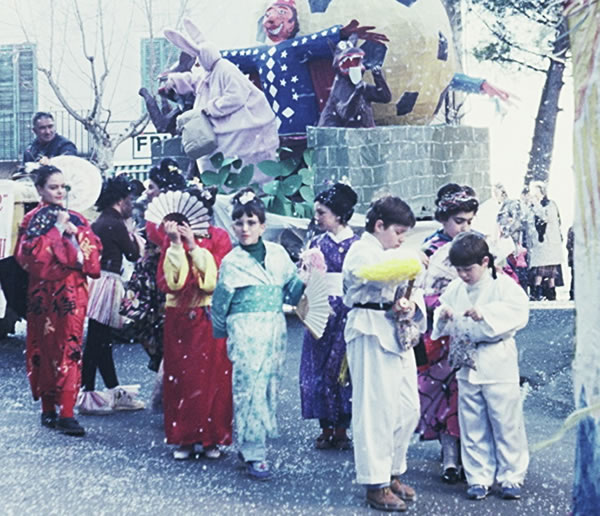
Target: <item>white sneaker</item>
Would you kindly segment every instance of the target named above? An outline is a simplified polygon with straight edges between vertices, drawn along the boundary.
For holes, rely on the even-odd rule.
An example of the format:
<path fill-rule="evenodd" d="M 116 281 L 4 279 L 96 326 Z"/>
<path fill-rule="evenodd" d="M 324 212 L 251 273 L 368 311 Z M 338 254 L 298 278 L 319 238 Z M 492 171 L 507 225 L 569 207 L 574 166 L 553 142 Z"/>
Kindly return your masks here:
<path fill-rule="evenodd" d="M 187 460 L 191 458 L 193 453 L 193 447 L 189 446 L 180 446 L 179 448 L 173 451 L 173 456 L 175 460 Z"/>
<path fill-rule="evenodd" d="M 80 391 L 77 400 L 75 407 L 80 415 L 105 415 L 113 413 L 112 400 L 111 396 L 104 392 L 98 391 Z"/>
<path fill-rule="evenodd" d="M 128 410 L 132 411 L 144 409 L 145 408 L 145 404 L 139 400 L 135 399 L 135 393 L 130 392 L 122 387 L 120 386 L 112 389 L 113 399 L 112 408 L 115 410 Z"/>
<path fill-rule="evenodd" d="M 211 459 L 218 459 L 220 458 L 222 454 L 218 447 L 216 447 L 212 448 L 204 449 L 204 454 L 206 458 Z"/>

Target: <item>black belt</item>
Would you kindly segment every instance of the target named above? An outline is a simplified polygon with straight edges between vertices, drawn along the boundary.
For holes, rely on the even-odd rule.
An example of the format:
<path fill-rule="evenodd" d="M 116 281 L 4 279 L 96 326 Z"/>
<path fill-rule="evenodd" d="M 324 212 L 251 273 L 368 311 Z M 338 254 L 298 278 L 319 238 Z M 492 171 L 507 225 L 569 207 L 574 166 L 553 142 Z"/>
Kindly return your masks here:
<path fill-rule="evenodd" d="M 502 341 L 506 339 L 495 339 L 497 340 L 487 341 L 480 341 L 475 343 L 475 347 L 482 345 L 494 344 L 502 342 Z"/>
<path fill-rule="evenodd" d="M 386 311 L 392 308 L 393 304 L 394 303 L 380 303 L 371 302 L 367 303 L 357 303 L 353 305 L 353 308 L 360 308 Z"/>

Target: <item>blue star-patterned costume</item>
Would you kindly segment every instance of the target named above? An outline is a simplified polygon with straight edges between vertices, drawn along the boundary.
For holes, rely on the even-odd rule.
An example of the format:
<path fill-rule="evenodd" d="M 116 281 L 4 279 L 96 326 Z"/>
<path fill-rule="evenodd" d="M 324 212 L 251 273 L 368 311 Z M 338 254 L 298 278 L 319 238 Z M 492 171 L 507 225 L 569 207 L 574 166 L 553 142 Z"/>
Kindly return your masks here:
<path fill-rule="evenodd" d="M 281 42 L 273 46 L 265 45 L 241 49 L 225 50 L 221 52 L 222 56 L 236 64 L 243 73 L 250 74 L 255 73 L 259 76 L 263 91 L 281 123 L 279 134 L 305 133 L 307 125 L 316 125 L 319 117 L 318 99 L 312 83 L 309 65 L 312 60 L 332 57 L 331 43 L 334 47 L 340 39 L 341 24 L 327 29 Z"/>

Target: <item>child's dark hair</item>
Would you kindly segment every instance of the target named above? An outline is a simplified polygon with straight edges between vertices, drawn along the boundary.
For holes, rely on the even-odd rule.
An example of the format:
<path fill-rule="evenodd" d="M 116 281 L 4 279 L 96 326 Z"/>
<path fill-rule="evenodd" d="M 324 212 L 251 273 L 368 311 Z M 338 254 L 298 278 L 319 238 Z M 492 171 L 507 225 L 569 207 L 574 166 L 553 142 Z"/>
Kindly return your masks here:
<path fill-rule="evenodd" d="M 256 194 L 253 189 L 248 187 L 241 190 L 233 197 L 232 202 L 233 206 L 232 215 L 232 219 L 235 220 L 241 218 L 244 214 L 248 216 L 256 215 L 260 222 L 261 223 L 265 223 L 266 219 L 266 212 L 264 203 Z"/>
<path fill-rule="evenodd" d="M 56 167 L 51 165 L 43 165 L 35 170 L 35 180 L 34 184 L 36 187 L 43 188 L 46 184 L 50 176 L 51 176 L 57 173 L 62 173 L 62 171 Z"/>
<path fill-rule="evenodd" d="M 397 196 L 388 195 L 372 202 L 366 215 L 366 219 L 365 228 L 368 233 L 374 233 L 376 221 L 381 220 L 386 230 L 391 224 L 397 224 L 411 228 L 415 226 L 416 220 L 414 215 L 409 205 Z"/>
<path fill-rule="evenodd" d="M 448 220 L 451 216 L 461 212 L 471 213 L 477 213 L 479 205 L 475 192 L 470 186 L 464 185 L 459 185 L 455 183 L 448 183 L 440 188 L 437 193 L 437 197 L 435 202 L 436 208 L 434 216 L 437 221 L 444 222 Z"/>
<path fill-rule="evenodd" d="M 392 224 L 399 224 L 411 228 L 415 225 L 416 219 L 409 205 L 404 202 L 400 197 L 396 197 L 392 195 L 387 195 L 372 202 L 367 213 L 365 220 L 365 229 L 370 233 L 375 232 L 375 223 L 380 219 L 383 223 L 383 227 L 387 229 Z"/>
<path fill-rule="evenodd" d="M 105 180 L 99 197 L 95 204 L 96 208 L 101 211 L 113 206 L 115 204 L 131 195 L 135 192 L 135 187 L 130 182 L 127 177 L 123 175 L 121 175 Z"/>
<path fill-rule="evenodd" d="M 449 255 L 449 259 L 451 264 L 456 267 L 465 267 L 476 264 L 482 265 L 484 257 L 489 257 L 489 265 L 493 278 L 496 279 L 496 270 L 493 256 L 490 252 L 489 248 L 484 236 L 472 231 L 461 233 L 454 238 L 451 244 Z"/>
<path fill-rule="evenodd" d="M 194 187 L 188 188 L 186 191 L 191 195 L 197 198 L 208 210 L 210 217 L 213 213 L 213 206 L 215 205 L 218 188 L 213 186 L 211 187 L 202 187 L 204 188 Z"/>

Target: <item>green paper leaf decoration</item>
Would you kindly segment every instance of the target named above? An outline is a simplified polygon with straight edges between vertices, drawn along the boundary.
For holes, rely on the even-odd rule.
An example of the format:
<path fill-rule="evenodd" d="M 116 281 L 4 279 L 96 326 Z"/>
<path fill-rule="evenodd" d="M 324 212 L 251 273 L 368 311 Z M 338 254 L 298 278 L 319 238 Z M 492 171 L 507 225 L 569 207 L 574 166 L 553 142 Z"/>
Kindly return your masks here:
<path fill-rule="evenodd" d="M 293 175 L 285 178 L 281 184 L 281 189 L 285 195 L 290 196 L 294 194 L 299 189 L 302 184 L 302 177 L 298 175 Z"/>
<path fill-rule="evenodd" d="M 310 169 L 306 168 L 303 168 L 298 171 L 298 173 L 302 179 L 303 184 L 311 186 L 314 185 L 314 171 Z"/>
<path fill-rule="evenodd" d="M 303 154 L 303 158 L 308 168 L 312 168 L 313 162 L 313 149 L 306 149 Z"/>
<path fill-rule="evenodd" d="M 215 169 L 219 169 L 223 163 L 224 159 L 224 157 L 223 153 L 219 152 L 210 157 L 210 161 L 213 166 Z"/>
<path fill-rule="evenodd" d="M 280 163 L 272 160 L 266 160 L 257 164 L 258 168 L 266 175 L 272 177 L 276 177 L 281 175 L 281 168 Z"/>
<path fill-rule="evenodd" d="M 266 194 L 273 195 L 273 196 L 277 194 L 279 189 L 279 181 L 275 180 L 274 181 L 267 183 L 263 185 L 263 190 Z"/>
<path fill-rule="evenodd" d="M 284 215 L 289 216 L 293 216 L 292 202 L 288 201 L 287 201 L 283 203 Z"/>
<path fill-rule="evenodd" d="M 270 205 L 271 212 L 282 215 L 285 215 L 285 211 L 284 202 L 280 197 L 277 196 L 272 199 L 271 206 Z"/>
<path fill-rule="evenodd" d="M 314 201 L 314 191 L 312 187 L 313 186 L 302 185 L 299 191 L 299 192 L 304 201 L 308 203 L 313 203 Z"/>
<path fill-rule="evenodd" d="M 306 217 L 305 216 L 306 211 L 306 207 L 304 204 L 300 203 L 293 203 L 293 208 L 294 216 L 302 218 Z"/>
<path fill-rule="evenodd" d="M 222 183 L 222 179 L 223 179 L 221 175 L 215 172 L 210 171 L 206 171 L 201 174 L 201 180 L 204 185 L 209 186 L 220 186 Z"/>
<path fill-rule="evenodd" d="M 248 186 L 252 179 L 254 171 L 254 166 L 251 164 L 242 168 L 242 170 L 238 173 L 230 173 L 225 185 L 233 189 L 240 189 Z"/>
<path fill-rule="evenodd" d="M 280 162 L 281 170 L 280 175 L 284 176 L 288 176 L 294 172 L 297 168 L 299 161 L 294 158 L 290 158 Z"/>

